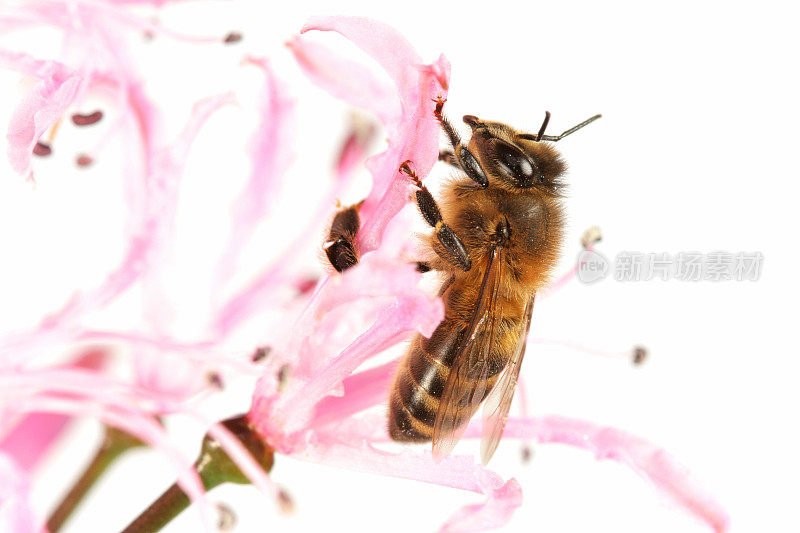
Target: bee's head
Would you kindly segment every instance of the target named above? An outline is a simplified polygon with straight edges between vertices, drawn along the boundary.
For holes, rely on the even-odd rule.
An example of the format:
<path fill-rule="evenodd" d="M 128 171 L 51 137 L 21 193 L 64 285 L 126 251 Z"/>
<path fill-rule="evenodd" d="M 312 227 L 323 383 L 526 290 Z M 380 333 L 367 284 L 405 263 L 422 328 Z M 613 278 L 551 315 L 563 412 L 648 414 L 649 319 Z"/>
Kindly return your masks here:
<path fill-rule="evenodd" d="M 471 127 L 473 133 L 468 145 L 469 150 L 475 155 L 486 174 L 500 179 L 504 185 L 517 189 L 535 188 L 554 195 L 559 195 L 564 185 L 559 179 L 566 170 L 566 165 L 551 143 L 573 132 L 599 117 L 598 115 L 558 136 L 548 136 L 543 134 L 550 117 L 549 111 L 542 126 L 537 134 L 522 133 L 503 123 L 481 120 L 471 114 L 463 117 L 464 122 Z"/>

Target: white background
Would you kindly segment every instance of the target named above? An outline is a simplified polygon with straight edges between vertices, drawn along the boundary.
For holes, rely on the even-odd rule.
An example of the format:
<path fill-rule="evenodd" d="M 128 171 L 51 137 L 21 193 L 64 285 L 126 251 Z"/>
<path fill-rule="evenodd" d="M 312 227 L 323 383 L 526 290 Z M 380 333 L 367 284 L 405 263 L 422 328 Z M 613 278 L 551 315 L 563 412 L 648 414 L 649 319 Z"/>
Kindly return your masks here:
<path fill-rule="evenodd" d="M 663 9 L 648 3 L 494 2 L 480 4 L 443 2 L 405 3 L 339 2 L 336 10 L 326 3 L 185 3 L 161 10 L 160 21 L 188 33 L 244 32 L 245 40 L 236 47 L 202 47 L 158 41 L 138 56 L 151 93 L 164 107 L 175 134 L 195 99 L 233 86 L 245 103 L 257 93 L 259 78 L 236 64 L 244 53 L 269 56 L 299 102 L 298 158 L 281 204 L 286 218 L 315 180 L 323 180 L 349 111 L 305 80 L 282 43 L 296 33 L 309 15 L 335 12 L 372 16 L 395 25 L 430 62 L 442 51 L 452 63 L 451 91 L 446 110 L 452 117 L 473 114 L 535 131 L 546 109 L 553 113 L 549 133 L 557 133 L 600 111 L 604 118 L 559 144 L 569 165 L 569 231 L 561 271 L 574 261 L 581 231 L 596 223 L 606 236 L 598 249 L 611 258 L 619 252 L 760 251 L 764 256 L 762 277 L 758 282 L 617 282 L 611 279 L 589 286 L 574 283 L 537 306 L 533 335 L 618 352 L 640 342 L 651 350 L 643 367 L 562 348 L 531 345 L 523 371 L 535 414 L 558 413 L 621 428 L 653 441 L 677 457 L 732 514 L 732 531 L 797 531 L 798 449 L 796 227 L 798 91 L 796 17 L 789 3 L 670 3 Z M 71 290 L 61 277 L 83 287 L 114 263 L 114 251 L 61 243 L 60 235 L 78 231 L 113 242 L 120 224 L 99 228 L 93 215 L 115 218 L 116 207 L 84 217 L 80 203 L 113 178 L 114 161 L 84 173 L 69 172 L 69 131 L 57 146 L 65 159 L 37 163 L 38 187 L 33 191 L 2 162 L 2 248 L 16 253 L 2 262 L 3 318 L 12 326 L 31 324 L 43 309 L 54 309 Z M 664 500 L 642 479 L 615 462 L 596 462 L 588 453 L 560 446 L 537 446 L 532 463 L 521 465 L 518 442 L 503 442 L 491 466 L 505 477 L 516 476 L 524 489 L 524 502 L 506 531 L 703 531 L 707 528 Z M 279 456 L 272 476 L 295 497 L 296 513 L 281 517 L 250 487 L 222 487 L 211 494 L 236 509 L 239 531 L 433 531 L 459 506 L 480 500 L 475 494 L 299 463 Z M 67 531 L 119 530 L 172 480 L 172 472 L 152 453 L 138 452 L 117 464 Z M 206 184 L 222 173 L 239 183 L 247 168 L 241 146 L 247 134 L 230 130 L 253 122 L 239 110 L 226 110 L 209 123 L 187 165 L 189 183 Z M 48 480 L 65 479 L 88 454 L 96 427 L 86 424 L 47 466 Z M 3 77 L 1 109 L 5 121 L 22 88 Z M 248 391 L 240 390 L 228 404 L 210 406 L 222 415 L 247 409 Z M 215 192 L 197 185 L 188 192 L 199 211 L 213 203 Z M 197 514 L 185 513 L 165 531 L 196 531 Z M 202 428 L 186 428 L 183 439 L 189 455 L 197 445 Z M 66 480 L 37 489 L 42 498 L 54 498 Z M 20 40 L 35 49 L 44 37 L 29 33 Z M 448 172 L 438 168 L 431 183 Z"/>

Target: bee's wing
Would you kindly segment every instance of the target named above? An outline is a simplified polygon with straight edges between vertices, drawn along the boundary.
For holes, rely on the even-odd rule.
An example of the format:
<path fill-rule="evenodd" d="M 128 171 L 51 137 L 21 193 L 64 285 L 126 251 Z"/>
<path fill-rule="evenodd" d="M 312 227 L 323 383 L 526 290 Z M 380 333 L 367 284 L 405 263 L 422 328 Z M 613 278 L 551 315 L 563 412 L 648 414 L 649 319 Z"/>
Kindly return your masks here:
<path fill-rule="evenodd" d="M 460 338 L 449 374 L 444 386 L 435 418 L 432 439 L 434 457 L 439 458 L 449 454 L 465 430 L 469 419 L 476 412 L 486 393 L 490 367 L 490 357 L 502 314 L 502 310 L 497 303 L 497 294 L 500 283 L 503 260 L 501 249 L 495 248 L 488 254 L 475 311 L 466 330 Z"/>
<path fill-rule="evenodd" d="M 508 415 L 518 378 L 522 360 L 524 356 L 529 332 L 535 295 L 527 302 L 520 329 L 520 337 L 513 354 L 486 400 L 483 411 L 483 423 L 481 449 L 482 463 L 486 465 L 494 453 L 500 441 Z"/>

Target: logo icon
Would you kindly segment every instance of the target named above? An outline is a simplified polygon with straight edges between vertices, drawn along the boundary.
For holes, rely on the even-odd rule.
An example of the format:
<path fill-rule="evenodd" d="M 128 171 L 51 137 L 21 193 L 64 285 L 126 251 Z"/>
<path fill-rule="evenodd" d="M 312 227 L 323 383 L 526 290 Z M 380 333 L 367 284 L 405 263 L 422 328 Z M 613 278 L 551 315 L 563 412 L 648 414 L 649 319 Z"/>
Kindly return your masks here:
<path fill-rule="evenodd" d="M 607 258 L 599 252 L 592 250 L 584 250 L 578 255 L 577 268 L 577 278 L 582 282 L 586 284 L 591 284 L 601 280 L 608 276 L 609 268 L 609 262 Z"/>

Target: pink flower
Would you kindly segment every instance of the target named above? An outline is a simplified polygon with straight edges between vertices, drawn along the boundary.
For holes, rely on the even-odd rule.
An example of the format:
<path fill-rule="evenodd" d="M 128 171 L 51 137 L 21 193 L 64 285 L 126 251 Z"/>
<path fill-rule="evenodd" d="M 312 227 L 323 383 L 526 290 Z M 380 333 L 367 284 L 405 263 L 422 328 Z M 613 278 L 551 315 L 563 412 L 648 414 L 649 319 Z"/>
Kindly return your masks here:
<path fill-rule="evenodd" d="M 315 42 L 297 36 L 289 46 L 312 80 L 334 95 L 377 114 L 389 136 L 389 149 L 368 161 L 374 184 L 360 211 L 362 222 L 358 243 L 363 261 L 340 277 L 326 279 L 318 287 L 309 304 L 292 328 L 292 336 L 277 349 L 266 374 L 259 382 L 249 417 L 259 432 L 277 452 L 308 460 L 363 471 L 429 482 L 485 494 L 486 501 L 460 509 L 443 527 L 442 531 L 478 531 L 505 525 L 522 500 L 521 488 L 514 479 L 504 482 L 498 475 L 477 465 L 471 457 L 450 456 L 436 463 L 430 453 L 384 451 L 380 446 L 388 441 L 384 417 L 361 412 L 384 403 L 396 361 L 356 373 L 362 364 L 417 331 L 429 337 L 442 317 L 442 306 L 419 289 L 420 276 L 409 263 L 408 217 L 395 216 L 408 201 L 411 186 L 397 170 L 401 162 L 411 158 L 423 177 L 437 159 L 439 131 L 433 116 L 433 99 L 446 96 L 449 68 L 443 57 L 434 65 L 423 66 L 410 44 L 392 29 L 372 20 L 335 17 L 312 20 L 303 30 L 336 31 L 370 54 L 394 82 L 395 88 L 385 86 L 363 66 L 349 62 Z M 565 443 L 596 451 L 598 458 L 612 457 L 629 465 L 719 532 L 727 528 L 727 516 L 711 498 L 687 480 L 681 469 L 661 450 L 643 440 L 609 428 L 599 428 L 590 423 L 555 418 L 510 420 L 505 437 Z M 342 336 L 342 317 L 349 318 L 351 335 Z M 481 435 L 472 427 L 468 436 Z"/>
<path fill-rule="evenodd" d="M 40 81 L 18 106 L 9 129 L 9 158 L 17 171 L 30 176 L 31 153 L 39 138 L 90 90 L 110 91 L 125 116 L 121 131 L 133 141 L 131 163 L 123 171 L 130 210 L 123 259 L 98 285 L 82 290 L 33 328 L 0 339 L 0 397 L 5 413 L 18 417 L 48 416 L 48 429 L 57 427 L 48 413 L 60 416 L 92 416 L 130 432 L 170 457 L 184 491 L 203 503 L 203 487 L 156 417 L 177 414 L 203 424 L 258 487 L 276 499 L 278 490 L 234 436 L 204 415 L 196 402 L 210 391 L 208 372 L 251 374 L 262 371 L 244 358 L 257 346 L 273 346 L 254 393 L 247 419 L 276 453 L 349 469 L 433 483 L 481 494 L 484 500 L 462 508 L 444 524 L 442 531 L 479 531 L 504 526 L 522 502 L 521 485 L 477 464 L 472 456 L 451 455 L 436 463 L 428 451 L 391 447 L 382 408 L 397 361 L 376 359 L 417 332 L 430 335 L 443 317 L 443 302 L 424 288 L 413 263 L 415 248 L 408 229 L 415 210 L 407 207 L 412 186 L 398 169 L 403 161 L 412 160 L 419 175 L 425 177 L 438 158 L 440 132 L 433 114 L 435 98 L 447 98 L 450 66 L 443 57 L 426 65 L 407 41 L 391 27 L 368 19 L 336 17 L 313 19 L 288 46 L 309 78 L 332 94 L 377 116 L 389 140 L 387 149 L 365 161 L 374 181 L 360 211 L 362 224 L 357 243 L 362 261 L 344 274 L 320 279 L 309 296 L 299 289 L 307 280 L 293 252 L 320 242 L 325 221 L 366 150 L 355 134 L 343 149 L 333 183 L 287 247 L 259 266 L 246 282 L 237 281 L 244 248 L 279 198 L 284 173 L 291 164 L 294 102 L 265 59 L 246 59 L 265 73 L 259 124 L 251 138 L 249 177 L 233 206 L 229 236 L 222 250 L 209 251 L 214 274 L 207 286 L 193 287 L 207 304 L 189 335 L 178 329 L 176 316 L 191 303 L 172 295 L 170 284 L 181 175 L 194 138 L 211 115 L 236 99 L 227 92 L 196 103 L 183 130 L 168 143 L 161 138 L 157 106 L 151 101 L 119 35 L 151 27 L 110 4 L 51 1 L 20 12 L 26 23 L 52 23 L 71 37 L 70 61 L 41 60 L 21 54 L 2 53 L 5 62 Z M 506 437 L 571 444 L 626 463 L 718 531 L 727 529 L 726 515 L 661 449 L 623 432 L 561 417 L 534 418 L 525 416 L 508 422 Z M 31 364 L 37 351 L 62 349 L 77 341 L 104 341 L 129 348 L 136 370 L 134 381 L 74 368 L 41 367 Z M 28 461 L 19 451 L 0 453 L 1 496 L 14 526 L 36 531 L 38 518 L 30 514 Z M 124 327 L 94 324 L 95 315 L 136 284 L 142 288 L 141 321 Z M 317 31 L 336 31 L 367 53 L 388 76 L 389 84 L 365 66 L 345 59 L 310 38 Z M 244 327 L 265 310 L 282 313 L 286 331 L 252 333 Z M 0 439 L 12 439 L 11 428 L 0 426 Z M 466 437 L 479 435 L 478 427 L 470 427 Z"/>

